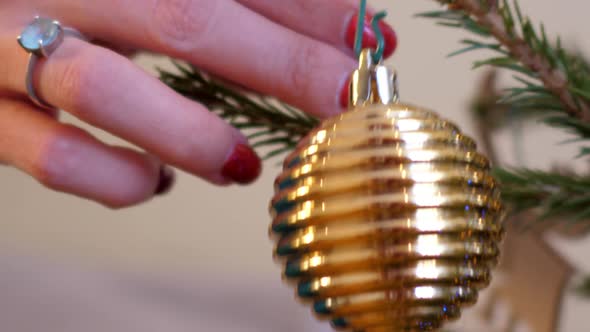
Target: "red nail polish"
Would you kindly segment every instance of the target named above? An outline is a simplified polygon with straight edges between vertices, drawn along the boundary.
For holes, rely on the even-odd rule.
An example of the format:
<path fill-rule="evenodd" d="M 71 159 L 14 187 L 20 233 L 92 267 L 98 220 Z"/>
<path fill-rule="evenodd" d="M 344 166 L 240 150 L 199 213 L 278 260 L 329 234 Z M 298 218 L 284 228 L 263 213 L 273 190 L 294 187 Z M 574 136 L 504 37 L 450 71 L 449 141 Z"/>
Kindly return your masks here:
<path fill-rule="evenodd" d="M 175 182 L 175 173 L 170 167 L 166 166 L 161 166 L 159 174 L 159 181 L 155 191 L 155 195 L 163 195 L 169 192 L 173 186 Z"/>
<path fill-rule="evenodd" d="M 398 41 L 397 36 L 393 28 L 383 21 L 382 20 L 379 24 L 385 40 L 384 58 L 386 58 L 392 55 L 397 47 Z M 363 48 L 371 48 L 375 49 L 377 46 L 377 39 L 370 22 L 373 16 L 367 15 L 364 22 L 363 29 Z M 356 34 L 358 19 L 358 14 L 355 14 L 352 18 L 348 26 L 346 33 L 346 44 L 352 49 L 354 49 L 355 38 Z"/>
<path fill-rule="evenodd" d="M 239 143 L 236 146 L 222 168 L 222 175 L 227 178 L 230 179 L 239 184 L 248 184 L 257 179 L 261 172 L 261 161 L 257 154 L 247 145 Z"/>
<path fill-rule="evenodd" d="M 348 108 L 349 102 L 350 90 L 350 86 L 351 78 L 349 77 L 346 81 L 341 90 L 339 99 L 340 107 L 344 109 Z"/>
<path fill-rule="evenodd" d="M 394 29 L 390 25 L 383 21 L 382 20 L 379 24 L 385 40 L 384 58 L 389 58 L 395 51 L 397 49 L 398 41 L 397 35 Z"/>

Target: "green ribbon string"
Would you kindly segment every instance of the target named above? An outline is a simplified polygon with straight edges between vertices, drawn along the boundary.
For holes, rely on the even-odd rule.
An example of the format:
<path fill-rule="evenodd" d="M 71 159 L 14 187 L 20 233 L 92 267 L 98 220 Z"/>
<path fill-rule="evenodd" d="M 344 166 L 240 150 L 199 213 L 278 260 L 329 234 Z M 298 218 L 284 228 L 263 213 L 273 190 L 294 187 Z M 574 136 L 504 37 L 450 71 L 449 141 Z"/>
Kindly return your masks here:
<path fill-rule="evenodd" d="M 367 0 L 361 0 L 360 5 L 357 23 L 357 29 L 356 33 L 354 50 L 357 57 L 357 59 L 360 55 L 362 51 L 364 23 L 364 21 L 366 14 Z"/>
<path fill-rule="evenodd" d="M 385 40 L 382 32 L 379 26 L 379 22 L 384 19 L 387 15 L 387 11 L 382 11 L 375 15 L 371 22 L 372 28 L 376 36 L 378 45 L 373 55 L 373 59 L 375 63 L 379 63 L 382 59 L 384 51 L 385 45 Z M 363 40 L 364 24 L 366 14 L 367 10 L 367 0 L 361 0 L 360 3 L 358 19 L 357 24 L 357 29 L 355 39 L 354 47 L 354 51 L 357 57 L 359 57 L 362 51 Z"/>
<path fill-rule="evenodd" d="M 379 63 L 383 57 L 385 46 L 385 40 L 383 34 L 379 25 L 380 21 L 384 19 L 387 15 L 387 11 L 383 11 L 376 14 L 373 18 L 371 23 L 377 39 L 377 48 L 374 53 L 373 58 L 375 63 Z"/>

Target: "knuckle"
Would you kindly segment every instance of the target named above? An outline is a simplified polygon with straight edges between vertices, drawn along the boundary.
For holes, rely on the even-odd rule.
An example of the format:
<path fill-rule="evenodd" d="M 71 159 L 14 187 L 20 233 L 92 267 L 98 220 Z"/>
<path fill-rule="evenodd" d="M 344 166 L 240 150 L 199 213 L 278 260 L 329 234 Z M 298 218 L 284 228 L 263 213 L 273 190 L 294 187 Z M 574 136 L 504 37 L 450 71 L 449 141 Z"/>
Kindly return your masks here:
<path fill-rule="evenodd" d="M 74 127 L 64 127 L 46 138 L 42 146 L 37 154 L 33 159 L 32 170 L 32 175 L 41 183 L 47 187 L 58 190 L 62 187 L 68 176 L 71 176 L 73 172 L 76 172 L 77 162 L 78 157 L 75 145 L 77 140 L 85 132 Z"/>
<path fill-rule="evenodd" d="M 155 4 L 152 11 L 151 28 L 153 37 L 159 45 L 164 45 L 165 48 L 170 48 L 178 50 L 185 50 L 194 48 L 195 42 L 202 39 L 210 28 L 211 23 L 215 15 L 216 9 L 222 1 L 198 0 L 155 0 Z"/>
<path fill-rule="evenodd" d="M 204 150 L 207 145 L 214 144 L 214 142 L 207 142 L 209 138 L 215 135 L 190 135 L 189 137 L 185 137 L 182 144 L 177 144 L 173 149 L 172 154 L 174 155 L 174 159 L 180 164 L 192 171 L 197 171 L 201 165 L 206 163 L 208 156 L 204 156 L 197 161 L 194 156 L 199 154 L 199 152 Z M 210 133 L 214 132 L 211 128 L 207 128 L 198 123 L 190 124 L 191 120 L 186 122 L 190 122 L 183 128 L 182 132 L 193 132 Z"/>
<path fill-rule="evenodd" d="M 310 90 L 310 83 L 314 80 L 312 76 L 314 72 L 318 72 L 320 65 L 318 62 L 321 57 L 321 49 L 312 43 L 305 41 L 298 42 L 294 52 L 289 52 L 288 59 L 288 67 L 286 77 L 288 89 L 293 96 L 297 100 L 308 97 Z"/>
<path fill-rule="evenodd" d="M 233 129 L 224 121 L 210 113 L 199 113 L 203 115 L 187 118 L 175 133 L 170 133 L 169 137 L 173 142 L 177 142 L 166 147 L 166 152 L 160 154 L 167 156 L 167 162 L 174 164 L 191 173 L 200 175 L 214 173 L 220 170 L 222 165 L 227 157 L 228 146 L 233 146 L 234 142 L 237 138 L 233 134 Z M 195 132 L 202 133 L 201 135 L 190 135 Z"/>
<path fill-rule="evenodd" d="M 56 78 L 54 84 L 55 88 L 59 91 L 64 100 L 64 104 L 71 108 L 73 112 L 86 109 L 88 93 L 97 87 L 98 75 L 97 71 L 100 66 L 100 60 L 95 52 L 81 52 L 73 57 L 71 61 L 65 63 L 60 75 L 55 75 Z"/>
<path fill-rule="evenodd" d="M 302 0 L 298 0 L 294 2 L 294 4 L 299 14 L 300 12 L 301 17 L 314 17 L 317 13 L 317 3 L 313 1 Z"/>

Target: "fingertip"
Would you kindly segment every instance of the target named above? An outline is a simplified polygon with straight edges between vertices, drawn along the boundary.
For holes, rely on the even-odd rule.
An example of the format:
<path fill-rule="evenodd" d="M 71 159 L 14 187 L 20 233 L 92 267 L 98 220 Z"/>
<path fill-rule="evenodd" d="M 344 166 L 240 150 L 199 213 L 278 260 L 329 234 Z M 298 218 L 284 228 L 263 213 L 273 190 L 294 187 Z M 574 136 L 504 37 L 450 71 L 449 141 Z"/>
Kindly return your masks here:
<path fill-rule="evenodd" d="M 338 102 L 341 111 L 347 108 L 349 104 L 350 94 L 350 87 L 351 77 L 352 76 L 348 75 L 342 80 L 340 91 L 338 98 Z"/>
<path fill-rule="evenodd" d="M 161 196 L 167 194 L 171 190 L 174 185 L 176 180 L 176 176 L 174 170 L 170 167 L 164 165 L 160 167 L 159 173 L 159 177 L 157 185 L 154 194 L 157 196 Z"/>
<path fill-rule="evenodd" d="M 385 39 L 384 57 L 387 58 L 393 55 L 398 45 L 398 38 L 395 31 L 391 25 L 384 21 L 380 21 L 379 26 L 383 35 L 384 41 Z M 374 16 L 372 13 L 368 13 L 365 17 L 363 28 L 363 40 L 362 47 L 375 49 L 377 46 L 377 37 L 371 23 Z M 354 50 L 355 43 L 358 26 L 358 11 L 356 11 L 349 20 L 345 33 L 345 43 L 350 50 Z"/>
<path fill-rule="evenodd" d="M 216 173 L 205 175 L 203 177 L 204 179 L 213 184 L 217 186 L 224 187 L 226 187 L 230 186 L 235 183 L 231 180 L 232 179 L 227 178 L 219 172 L 214 172 Z"/>
<path fill-rule="evenodd" d="M 254 150 L 248 145 L 242 143 L 238 143 L 231 152 L 224 163 L 221 173 L 225 179 L 229 180 L 237 184 L 245 185 L 254 182 L 260 175 L 262 168 L 262 164 L 261 160 Z"/>

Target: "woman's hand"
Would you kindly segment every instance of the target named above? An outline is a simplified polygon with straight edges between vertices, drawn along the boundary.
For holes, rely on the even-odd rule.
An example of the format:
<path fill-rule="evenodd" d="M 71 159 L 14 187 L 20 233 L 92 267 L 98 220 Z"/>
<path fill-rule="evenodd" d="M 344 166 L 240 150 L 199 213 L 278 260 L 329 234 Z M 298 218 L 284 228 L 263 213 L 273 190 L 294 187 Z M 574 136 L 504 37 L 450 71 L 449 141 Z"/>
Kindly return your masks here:
<path fill-rule="evenodd" d="M 243 135 L 199 104 L 182 97 L 137 67 L 117 50 L 139 49 L 155 52 L 186 60 L 212 73 L 263 93 L 275 96 L 316 116 L 325 117 L 339 112 L 347 78 L 356 65 L 351 51 L 356 23 L 357 0 L 44 0 L 6 1 L 0 3 L 0 161 L 23 170 L 50 188 L 91 199 L 111 207 L 122 207 L 139 203 L 167 190 L 172 182 L 172 174 L 165 164 L 179 168 L 217 184 L 248 183 L 256 179 L 260 171 L 260 161 Z M 52 112 L 43 112 L 28 101 L 25 83 L 28 56 L 15 39 L 36 15 L 58 20 L 65 26 L 79 30 L 97 45 L 70 36 L 47 58 L 38 63 L 34 74 L 35 90 L 42 100 L 68 112 L 82 120 L 139 146 L 144 152 L 104 144 L 82 129 L 60 123 Z M 383 25 L 387 41 L 386 55 L 391 55 L 396 43 L 394 31 Z M 365 35 L 366 47 L 375 45 L 375 38 L 366 22 Z"/>

